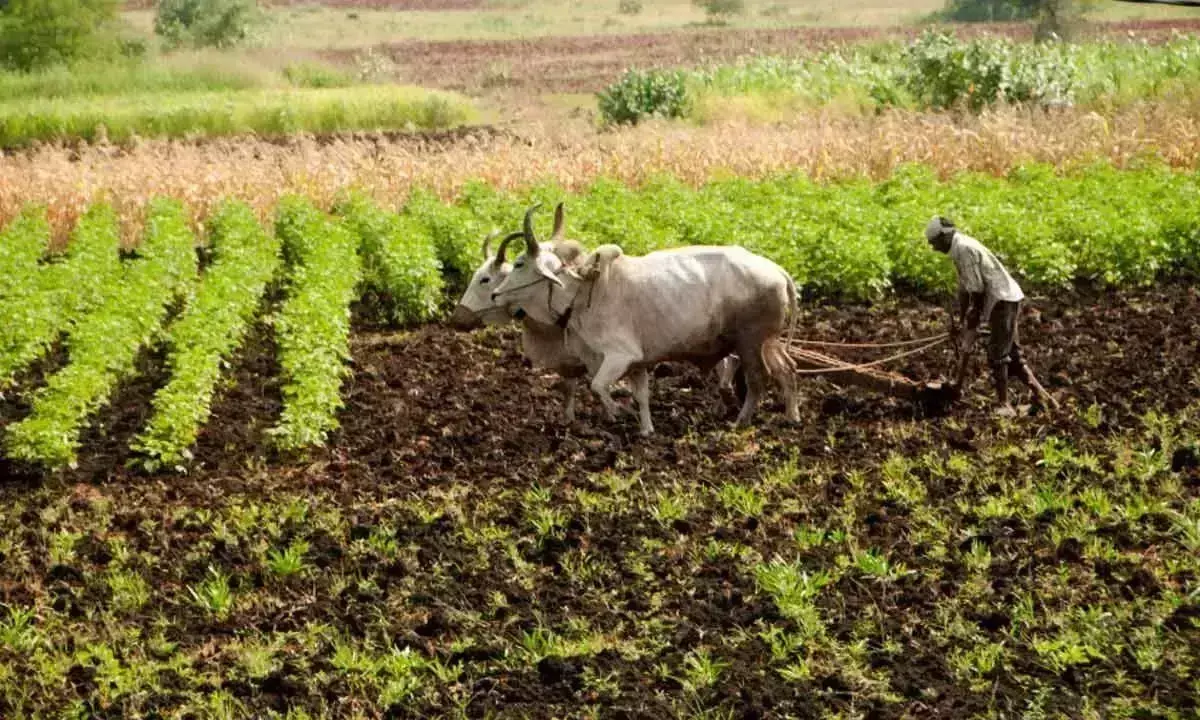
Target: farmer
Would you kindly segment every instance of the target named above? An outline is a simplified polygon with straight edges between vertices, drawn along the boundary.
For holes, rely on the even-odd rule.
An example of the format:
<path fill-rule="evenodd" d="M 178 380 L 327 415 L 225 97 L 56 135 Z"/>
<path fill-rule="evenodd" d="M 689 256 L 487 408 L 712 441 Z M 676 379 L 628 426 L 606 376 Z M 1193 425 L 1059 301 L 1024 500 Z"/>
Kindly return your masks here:
<path fill-rule="evenodd" d="M 1008 399 L 1008 380 L 1010 373 L 1030 387 L 1041 401 L 1057 408 L 1058 404 L 1040 384 L 1023 358 L 1018 340 L 1018 321 L 1024 293 L 993 253 L 975 239 L 958 231 L 950 220 L 935 215 L 928 224 L 925 235 L 933 249 L 949 255 L 954 264 L 958 279 L 959 316 L 953 326 L 961 355 L 955 387 L 963 388 L 981 319 L 987 318 L 990 331 L 987 354 L 998 398 L 997 415 L 1011 417 L 1016 414 Z"/>

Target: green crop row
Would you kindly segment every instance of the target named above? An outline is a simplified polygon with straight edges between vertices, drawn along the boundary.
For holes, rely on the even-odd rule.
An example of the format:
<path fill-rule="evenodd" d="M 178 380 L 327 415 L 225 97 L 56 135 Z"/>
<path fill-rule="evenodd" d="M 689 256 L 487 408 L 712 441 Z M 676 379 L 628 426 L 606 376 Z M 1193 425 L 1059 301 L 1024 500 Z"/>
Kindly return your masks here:
<path fill-rule="evenodd" d="M 339 390 L 348 373 L 350 316 L 362 270 L 354 235 L 343 225 L 325 216 L 306 199 L 286 196 L 277 209 L 276 232 L 283 244 L 284 254 L 291 270 L 288 294 L 274 321 L 283 378 L 283 412 L 279 423 L 270 431 L 278 448 L 292 450 L 323 444 L 329 431 L 337 427 L 336 413 L 343 406 Z"/>
<path fill-rule="evenodd" d="M 152 341 L 172 303 L 186 287 L 196 271 L 196 256 L 186 214 L 181 204 L 172 200 L 156 200 L 148 212 L 146 238 L 136 254 L 140 257 L 127 263 L 120 274 L 108 276 L 102 303 L 70 328 L 67 341 L 70 363 L 52 376 L 34 396 L 31 415 L 9 427 L 5 439 L 7 453 L 14 458 L 56 468 L 74 462 L 80 432 L 88 416 L 107 403 L 118 383 L 133 371 L 138 352 Z"/>
<path fill-rule="evenodd" d="M 115 288 L 121 269 L 119 254 L 119 227 L 117 217 L 110 206 L 99 204 L 90 208 L 81 218 L 74 231 L 64 258 L 36 266 L 18 294 L 12 284 L 8 295 L 0 297 L 0 315 L 4 320 L 0 325 L 0 390 L 12 383 L 15 375 L 43 356 L 65 330 L 82 315 L 102 302 Z M 18 223 L 2 241 L 7 243 L 21 233 L 22 243 L 39 244 L 49 231 L 26 217 L 26 221 Z"/>
<path fill-rule="evenodd" d="M 414 196 L 403 212 L 425 226 L 438 244 L 440 258 L 455 272 L 468 277 L 480 261 L 478 241 L 489 228 L 518 229 L 525 206 L 536 201 L 548 208 L 561 199 L 566 201 L 568 234 L 590 246 L 614 242 L 631 254 L 687 244 L 739 244 L 773 259 L 793 274 L 808 296 L 866 300 L 897 287 L 937 291 L 951 286 L 954 274 L 945 258 L 930 250 L 923 238 L 923 228 L 932 214 L 944 214 L 1002 256 L 1020 280 L 1046 289 L 1083 279 L 1111 286 L 1144 285 L 1166 275 L 1200 275 L 1200 174 L 1174 172 L 1161 166 L 1124 171 L 1102 165 L 1064 176 L 1045 166 L 1025 166 L 1004 177 L 967 173 L 943 182 L 923 166 L 906 166 L 882 184 L 866 180 L 824 184 L 796 174 L 764 180 L 723 179 L 695 189 L 667 177 L 637 189 L 602 179 L 576 195 L 547 184 L 522 195 L 503 194 L 480 182 L 467 187 L 454 205 L 441 204 L 425 195 Z M 545 210 L 536 217 L 544 238 L 552 215 Z"/>
<path fill-rule="evenodd" d="M 31 207 L 26 209 L 0 233 L 0 303 L 20 303 L 22 299 L 36 290 L 36 281 L 39 261 L 46 250 L 49 242 L 50 230 L 45 218 L 45 208 Z"/>
<path fill-rule="evenodd" d="M 427 321 L 435 316 L 438 310 L 443 284 L 437 249 L 426 227 L 406 216 L 385 212 L 361 194 L 350 194 L 338 202 L 335 211 L 346 226 L 357 236 L 362 257 L 364 285 L 372 294 L 389 321 L 399 324 Z"/>
<path fill-rule="evenodd" d="M 135 442 L 134 448 L 148 458 L 147 467 L 174 465 L 192 457 L 189 450 L 210 414 L 212 398 L 223 367 L 241 344 L 254 318 L 262 297 L 280 265 L 279 241 L 265 232 L 248 206 L 239 201 L 223 204 L 208 221 L 215 258 L 205 273 L 200 286 L 168 333 L 170 381 L 156 393 L 153 402 L 154 414 L 148 426 Z"/>

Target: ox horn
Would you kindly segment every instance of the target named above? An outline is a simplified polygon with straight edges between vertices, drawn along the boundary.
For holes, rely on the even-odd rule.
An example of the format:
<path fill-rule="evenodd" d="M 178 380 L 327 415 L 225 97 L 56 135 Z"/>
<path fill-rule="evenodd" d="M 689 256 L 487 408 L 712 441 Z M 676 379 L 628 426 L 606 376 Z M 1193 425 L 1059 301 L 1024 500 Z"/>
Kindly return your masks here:
<path fill-rule="evenodd" d="M 533 213 L 541 206 L 541 203 L 536 203 L 527 210 L 524 217 L 523 232 L 526 243 L 526 252 L 529 257 L 533 257 L 537 255 L 539 250 L 539 246 L 533 231 L 532 218 Z"/>
<path fill-rule="evenodd" d="M 485 260 L 490 259 L 490 245 L 491 241 L 500 235 L 502 231 L 497 229 L 488 234 L 484 239 L 482 245 L 482 253 Z"/>
<path fill-rule="evenodd" d="M 524 237 L 524 231 L 517 231 L 509 234 L 502 240 L 498 248 L 494 263 L 498 267 L 505 262 L 505 256 L 508 245 L 512 240 L 519 239 Z"/>
<path fill-rule="evenodd" d="M 550 240 L 552 243 L 562 241 L 564 233 L 564 203 L 560 202 L 556 207 L 555 212 L 553 231 Z"/>

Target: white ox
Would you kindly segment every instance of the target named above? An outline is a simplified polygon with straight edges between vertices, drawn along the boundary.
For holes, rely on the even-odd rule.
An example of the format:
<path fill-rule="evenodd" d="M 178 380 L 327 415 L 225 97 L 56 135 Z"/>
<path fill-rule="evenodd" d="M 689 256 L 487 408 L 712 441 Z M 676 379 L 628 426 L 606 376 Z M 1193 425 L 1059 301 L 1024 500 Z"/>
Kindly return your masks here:
<path fill-rule="evenodd" d="M 617 411 L 608 387 L 629 374 L 639 408 L 640 433 L 652 434 L 647 369 L 662 361 L 690 361 L 708 371 L 733 352 L 739 354 L 747 392 L 737 419 L 738 426 L 750 423 L 768 378 L 775 379 L 784 395 L 788 419 L 799 420 L 792 362 L 780 340 L 790 312 L 793 330 L 798 314 L 797 292 L 792 278 L 774 262 L 736 246 L 697 246 L 654 252 L 641 257 L 625 256 L 615 247 L 584 277 L 551 252 L 544 252 L 533 234 L 531 217 L 538 204 L 527 210 L 524 222 L 525 253 L 514 262 L 512 271 L 491 294 L 495 302 L 545 325 L 564 327 L 568 352 L 584 361 L 592 378 L 591 385 L 611 421 Z M 592 256 L 582 264 L 594 266 Z"/>
<path fill-rule="evenodd" d="M 523 238 L 523 232 L 512 233 L 502 240 L 495 256 L 490 254 L 490 242 L 498 235 L 499 231 L 489 235 L 483 242 L 483 264 L 477 269 L 451 317 L 451 323 L 462 329 L 469 329 L 482 324 L 495 325 L 510 322 L 514 319 L 507 310 L 492 300 L 491 293 L 511 271 L 512 267 L 505 259 L 506 248 L 511 240 Z M 563 330 L 553 325 L 539 322 L 524 315 L 520 320 L 522 327 L 522 351 L 533 367 L 550 371 L 559 375 L 561 379 L 558 385 L 564 396 L 564 419 L 569 423 L 574 421 L 576 390 L 579 379 L 586 375 L 586 367 L 579 358 L 570 354 L 564 344 Z M 548 242 L 541 244 L 541 249 L 560 258 L 565 266 L 572 266 L 586 251 L 577 241 L 563 239 L 563 207 L 561 202 L 556 209 L 553 234 Z"/>

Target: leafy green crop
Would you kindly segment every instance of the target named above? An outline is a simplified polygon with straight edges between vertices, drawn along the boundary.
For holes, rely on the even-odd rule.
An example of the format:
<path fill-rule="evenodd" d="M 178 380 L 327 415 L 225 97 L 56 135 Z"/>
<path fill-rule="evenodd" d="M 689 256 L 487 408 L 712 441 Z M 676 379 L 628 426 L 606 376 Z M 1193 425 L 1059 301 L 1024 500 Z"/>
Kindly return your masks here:
<path fill-rule="evenodd" d="M 50 229 L 45 217 L 45 207 L 28 207 L 0 233 L 0 302 L 21 302 L 23 298 L 35 290 L 39 260 L 45 252 L 49 241 Z"/>
<path fill-rule="evenodd" d="M 532 202 L 550 203 L 566 199 L 568 235 L 592 246 L 612 241 L 631 254 L 690 244 L 738 244 L 779 262 L 811 296 L 851 299 L 875 298 L 895 286 L 920 290 L 943 290 L 953 285 L 953 271 L 945 257 L 929 249 L 922 231 L 931 214 L 945 214 L 1000 255 L 1022 282 L 1044 288 L 1059 287 L 1078 279 L 1116 286 L 1141 285 L 1165 276 L 1200 272 L 1200 210 L 1194 200 L 1200 188 L 1200 175 L 1155 167 L 1123 171 L 1101 164 L 1065 176 L 1042 164 L 1023 167 L 1002 178 L 980 174 L 965 174 L 940 182 L 929 169 L 914 164 L 903 168 L 882 184 L 861 180 L 822 184 L 801 175 L 785 175 L 763 180 L 729 179 L 692 189 L 671 178 L 653 180 L 638 190 L 603 178 L 574 196 L 552 187 L 540 187 L 521 196 L 471 189 L 456 205 L 442 205 L 428 196 L 418 197 L 405 209 L 424 219 L 441 253 L 456 271 L 467 274 L 478 261 L 478 239 L 486 227 L 518 228 L 522 209 Z M 549 223 L 549 213 L 543 213 L 538 222 Z"/>
<path fill-rule="evenodd" d="M 64 261 L 37 265 L 27 292 L 18 297 L 0 298 L 0 316 L 5 320 L 0 326 L 0 390 L 11 383 L 16 374 L 44 355 L 63 332 L 88 311 L 103 302 L 117 287 L 121 266 L 118 252 L 120 240 L 117 218 L 111 206 L 98 203 L 87 210 L 75 228 Z"/>
<path fill-rule="evenodd" d="M 364 195 L 353 193 L 342 200 L 335 209 L 347 227 L 357 236 L 364 265 L 364 283 L 382 305 L 390 321 L 399 324 L 427 321 L 437 313 L 443 282 L 436 247 L 427 229 L 413 218 L 383 211 Z"/>
<path fill-rule="evenodd" d="M 138 248 L 138 258 L 129 262 L 118 276 L 110 276 L 103 301 L 71 328 L 68 337 L 69 365 L 49 378 L 47 385 L 35 394 L 31 415 L 7 429 L 6 446 L 10 457 L 54 467 L 73 463 L 81 429 L 89 416 L 108 402 L 118 383 L 133 371 L 138 351 L 152 343 L 172 301 L 185 290 L 196 271 L 196 253 L 185 210 L 177 200 L 155 199 L 149 209 L 145 242 Z"/>
<path fill-rule="evenodd" d="M 209 418 L 212 398 L 223 368 L 242 342 L 267 287 L 280 265 L 279 239 L 265 233 L 248 206 L 240 202 L 230 202 L 220 206 L 208 222 L 216 258 L 203 277 L 203 282 L 181 316 L 169 329 L 171 380 L 155 394 L 153 405 L 155 412 L 148 426 L 135 442 L 135 449 L 147 456 L 148 466 L 175 465 L 191 457 L 188 448 L 194 443 L 200 428 Z"/>
<path fill-rule="evenodd" d="M 340 390 L 343 379 L 348 375 L 350 312 L 362 271 L 355 237 L 345 226 L 326 217 L 305 199 L 291 196 L 282 199 L 277 209 L 276 233 L 280 237 L 291 272 L 289 295 L 275 320 L 279 356 L 284 378 L 283 391 L 284 406 L 280 423 L 270 431 L 277 445 L 283 450 L 295 450 L 324 443 L 328 432 L 338 426 L 336 413 L 342 406 Z"/>

